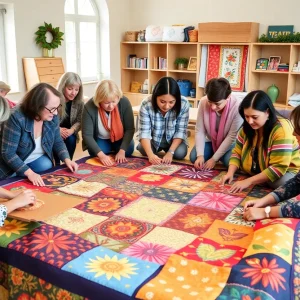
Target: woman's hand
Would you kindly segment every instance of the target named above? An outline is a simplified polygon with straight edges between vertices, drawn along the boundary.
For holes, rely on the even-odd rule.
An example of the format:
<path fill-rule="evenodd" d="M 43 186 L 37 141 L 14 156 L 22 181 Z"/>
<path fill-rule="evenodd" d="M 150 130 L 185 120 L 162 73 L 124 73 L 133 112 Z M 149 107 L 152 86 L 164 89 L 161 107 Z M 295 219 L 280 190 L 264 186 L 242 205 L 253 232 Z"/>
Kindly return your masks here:
<path fill-rule="evenodd" d="M 109 158 L 109 156 L 105 154 L 101 151 L 101 152 L 97 154 L 99 155 L 97 155 L 101 163 L 105 166 L 113 166 L 114 164 L 114 163 L 111 158 L 110 156 Z"/>
<path fill-rule="evenodd" d="M 148 157 L 150 158 L 148 158 L 150 163 L 154 165 L 158 165 L 162 163 L 162 159 L 157 156 L 158 155 L 153 154 Z"/>
<path fill-rule="evenodd" d="M 61 136 L 64 140 L 68 137 L 67 128 L 64 128 L 60 127 L 60 132 Z"/>
<path fill-rule="evenodd" d="M 264 208 L 252 207 L 250 208 L 249 208 L 245 211 L 244 212 L 243 216 L 245 220 L 249 221 L 265 219 L 266 217 L 265 211 Z"/>
<path fill-rule="evenodd" d="M 6 203 L 4 204 L 7 206 L 8 212 L 10 212 L 18 208 L 33 204 L 36 200 L 36 196 L 34 192 L 32 190 L 28 189 L 23 191 L 17 196 L 13 199 Z"/>
<path fill-rule="evenodd" d="M 122 163 L 127 162 L 127 160 L 125 156 L 125 151 L 122 149 L 120 149 L 118 153 L 117 153 L 115 157 L 115 161 L 118 163 Z"/>
<path fill-rule="evenodd" d="M 221 179 L 221 185 L 224 185 L 228 180 L 228 184 L 230 184 L 233 180 L 234 174 L 232 174 L 228 173 L 224 175 Z"/>
<path fill-rule="evenodd" d="M 72 171 L 70 172 L 76 172 L 78 168 L 78 164 L 76 162 L 72 161 L 68 158 L 66 160 L 65 158 L 65 163 L 67 167 Z"/>
<path fill-rule="evenodd" d="M 206 171 L 209 170 L 213 169 L 215 167 L 216 163 L 216 161 L 212 158 L 210 159 L 204 163 L 203 167 L 202 169 Z"/>
<path fill-rule="evenodd" d="M 240 192 L 247 188 L 252 184 L 250 179 L 249 178 L 239 181 L 235 182 L 229 191 L 229 192 L 234 193 Z"/>
<path fill-rule="evenodd" d="M 198 156 L 194 164 L 194 167 L 197 169 L 202 169 L 204 165 L 204 156 L 200 155 L 202 156 Z"/>
<path fill-rule="evenodd" d="M 168 152 L 167 152 L 162 159 L 161 163 L 162 162 L 164 164 L 171 164 L 173 159 L 173 157 L 172 153 Z"/>
<path fill-rule="evenodd" d="M 33 185 L 38 186 L 45 186 L 44 182 L 41 176 L 30 169 L 28 170 L 24 173 L 27 177 L 33 184 Z"/>

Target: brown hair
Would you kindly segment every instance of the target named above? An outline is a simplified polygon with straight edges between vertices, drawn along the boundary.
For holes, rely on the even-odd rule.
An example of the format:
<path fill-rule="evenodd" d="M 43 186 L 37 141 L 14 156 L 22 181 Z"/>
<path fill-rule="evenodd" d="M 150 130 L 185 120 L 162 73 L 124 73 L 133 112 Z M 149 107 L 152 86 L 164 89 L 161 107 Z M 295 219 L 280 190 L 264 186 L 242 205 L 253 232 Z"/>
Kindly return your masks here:
<path fill-rule="evenodd" d="M 298 106 L 292 110 L 290 117 L 290 119 L 293 125 L 295 133 L 298 135 L 299 135 L 300 131 L 300 105 Z"/>
<path fill-rule="evenodd" d="M 20 107 L 21 111 L 29 118 L 35 120 L 40 120 L 40 115 L 44 108 L 48 105 L 50 92 L 51 93 L 60 98 L 60 104 L 64 107 L 58 111 L 60 115 L 66 110 L 64 109 L 65 103 L 64 96 L 53 87 L 46 83 L 40 83 L 36 85 L 30 90 L 26 93 L 21 102 Z"/>
<path fill-rule="evenodd" d="M 222 78 L 213 78 L 208 81 L 205 87 L 205 94 L 206 94 L 209 101 L 214 102 L 219 102 L 220 100 L 227 99 L 228 97 L 231 93 L 232 92 L 230 84 L 228 80 L 224 78 L 220 77 Z"/>

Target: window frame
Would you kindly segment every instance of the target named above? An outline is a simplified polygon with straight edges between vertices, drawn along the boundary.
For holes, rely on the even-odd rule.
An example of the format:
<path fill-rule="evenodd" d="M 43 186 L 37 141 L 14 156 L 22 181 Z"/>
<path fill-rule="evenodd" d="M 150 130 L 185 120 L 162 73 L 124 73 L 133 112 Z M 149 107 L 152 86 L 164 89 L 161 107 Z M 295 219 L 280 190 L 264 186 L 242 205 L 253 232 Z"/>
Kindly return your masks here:
<path fill-rule="evenodd" d="M 6 13 L 6 9 L 0 7 L 0 40 L 4 42 L 2 43 L 0 43 L 0 69 L 1 67 L 0 73 L 1 75 L 0 80 L 6 82 L 7 82 L 8 75 L 7 72 L 7 63 L 6 50 L 5 31 L 5 25 L 4 14 Z"/>
<path fill-rule="evenodd" d="M 100 77 L 100 60 L 101 52 L 100 54 L 101 49 L 100 44 L 100 19 L 98 9 L 96 4 L 94 0 L 89 0 L 89 1 L 93 8 L 95 13 L 95 16 L 82 15 L 78 14 L 78 0 L 74 0 L 74 10 L 75 10 L 74 14 L 64 14 L 65 18 L 65 22 L 69 21 L 70 22 L 74 22 L 75 26 L 76 50 L 76 65 L 77 69 L 76 72 L 81 76 L 82 82 L 98 81 Z M 82 77 L 81 72 L 81 66 L 80 43 L 80 23 L 83 22 L 96 23 L 96 76 Z M 66 54 L 66 61 L 67 59 L 67 52 Z M 66 0 L 65 3 L 66 6 Z"/>

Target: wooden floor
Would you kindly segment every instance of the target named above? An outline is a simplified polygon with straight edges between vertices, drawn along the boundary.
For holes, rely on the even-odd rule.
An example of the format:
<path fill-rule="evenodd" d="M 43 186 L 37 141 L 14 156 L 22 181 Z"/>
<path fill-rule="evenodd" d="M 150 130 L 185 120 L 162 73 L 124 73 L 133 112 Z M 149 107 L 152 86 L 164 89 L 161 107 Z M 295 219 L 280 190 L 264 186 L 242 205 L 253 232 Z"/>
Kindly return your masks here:
<path fill-rule="evenodd" d="M 85 157 L 89 155 L 87 150 L 85 151 L 82 150 L 82 143 L 80 138 L 80 142 L 77 145 L 76 150 L 74 154 L 74 160 L 77 160 L 81 158 Z M 195 131 L 190 131 L 191 133 L 189 137 L 188 138 L 188 146 L 189 144 L 188 153 L 186 157 L 185 156 L 185 161 L 188 162 L 190 162 L 189 157 L 190 152 L 194 146 L 195 145 L 194 132 Z M 141 156 L 140 152 L 136 150 L 133 153 L 133 155 L 137 156 Z M 136 138 L 136 133 L 135 135 L 135 149 L 138 144 L 138 140 Z"/>

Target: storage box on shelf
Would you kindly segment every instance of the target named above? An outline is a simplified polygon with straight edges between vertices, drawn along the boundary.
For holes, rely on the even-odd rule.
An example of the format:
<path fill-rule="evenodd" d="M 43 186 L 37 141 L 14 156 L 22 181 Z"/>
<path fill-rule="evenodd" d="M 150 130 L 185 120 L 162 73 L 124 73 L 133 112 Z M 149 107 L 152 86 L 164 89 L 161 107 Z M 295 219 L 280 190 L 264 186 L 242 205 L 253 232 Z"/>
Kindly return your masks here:
<path fill-rule="evenodd" d="M 292 72 L 292 67 L 300 58 L 300 44 L 272 43 L 253 43 L 251 46 L 250 67 L 249 80 L 249 90 L 261 89 L 266 91 L 268 87 L 274 84 L 279 88 L 279 96 L 275 104 L 276 107 L 283 108 L 288 108 L 288 99 L 293 94 L 300 91 L 300 73 Z M 271 56 L 281 56 L 281 62 L 289 64 L 289 72 L 270 71 L 268 70 L 256 70 L 255 68 L 257 58 L 268 58 Z"/>
<path fill-rule="evenodd" d="M 181 70 L 177 70 L 174 64 L 175 59 L 178 57 L 196 57 L 200 59 L 201 44 L 195 43 L 158 42 L 145 42 L 141 43 L 137 42 L 121 42 L 121 86 L 124 94 L 131 101 L 132 105 L 139 105 L 144 98 L 151 94 L 153 87 L 161 77 L 170 76 L 176 80 L 181 79 L 189 79 L 193 84 L 193 88 L 196 88 L 196 98 L 188 98 L 193 107 L 197 107 L 197 99 L 200 99 L 202 95 L 201 89 L 197 87 L 199 68 L 199 59 L 198 62 L 196 71 Z M 148 57 L 148 64 L 147 69 L 142 70 L 140 69 L 128 67 L 128 56 L 134 54 L 138 57 Z M 149 79 L 148 86 L 148 94 L 132 93 L 130 91 L 131 82 L 136 81 L 143 83 L 145 79 Z M 163 63 L 159 64 L 159 61 L 163 62 L 163 59 L 166 59 L 167 64 Z"/>
<path fill-rule="evenodd" d="M 54 58 L 23 58 L 23 65 L 25 78 L 26 82 L 27 90 L 31 89 L 31 87 L 38 83 L 43 82 L 48 83 L 56 88 L 57 83 L 64 72 L 64 68 L 62 58 L 56 57 Z"/>

